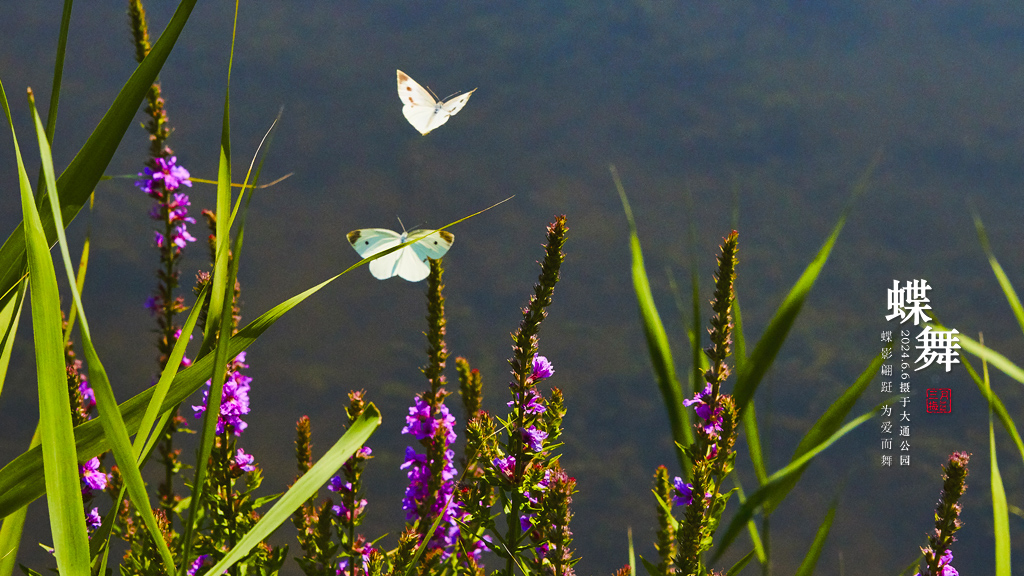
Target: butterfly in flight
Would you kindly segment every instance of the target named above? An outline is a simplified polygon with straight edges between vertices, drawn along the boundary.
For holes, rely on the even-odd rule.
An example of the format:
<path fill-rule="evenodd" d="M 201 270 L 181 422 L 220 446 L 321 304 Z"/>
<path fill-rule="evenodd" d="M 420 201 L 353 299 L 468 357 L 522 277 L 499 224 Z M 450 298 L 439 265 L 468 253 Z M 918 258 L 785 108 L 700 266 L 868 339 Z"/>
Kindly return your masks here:
<path fill-rule="evenodd" d="M 430 267 L 427 258 L 440 259 L 445 255 L 454 241 L 454 236 L 446 230 L 415 230 L 399 233 L 391 230 L 378 228 L 355 230 L 348 233 L 347 238 L 360 257 L 366 258 L 411 240 L 416 241 L 369 263 L 370 272 L 376 278 L 382 280 L 397 276 L 412 282 L 421 281 L 429 275 Z"/>
<path fill-rule="evenodd" d="M 454 97 L 444 102 L 435 99 L 431 93 L 402 71 L 397 70 L 397 84 L 399 96 L 403 103 L 403 113 L 405 117 L 421 134 L 425 135 L 444 124 L 464 107 L 474 90 Z"/>

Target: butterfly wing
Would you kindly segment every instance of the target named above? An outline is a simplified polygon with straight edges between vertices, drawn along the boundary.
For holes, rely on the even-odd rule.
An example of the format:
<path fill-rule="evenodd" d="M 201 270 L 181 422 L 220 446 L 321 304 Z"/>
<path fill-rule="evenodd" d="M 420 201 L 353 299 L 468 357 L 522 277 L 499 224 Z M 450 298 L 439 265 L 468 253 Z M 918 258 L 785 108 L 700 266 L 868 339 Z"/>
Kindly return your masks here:
<path fill-rule="evenodd" d="M 440 103 L 436 102 L 431 94 L 414 80 L 399 69 L 397 73 L 398 89 L 399 96 L 403 103 L 403 114 L 410 123 L 424 135 L 446 122 L 449 113 L 443 109 Z"/>
<path fill-rule="evenodd" d="M 450 99 L 442 104 L 442 108 L 447 112 L 450 117 L 456 114 L 464 107 L 471 95 L 477 89 L 475 89 Z"/>
<path fill-rule="evenodd" d="M 465 105 L 473 91 L 463 94 L 443 103 L 436 101 L 430 93 L 402 71 L 397 70 L 398 92 L 403 104 L 403 115 L 423 136 L 446 123 L 450 117 L 462 109 Z"/>
<path fill-rule="evenodd" d="M 415 230 L 410 232 L 408 238 L 419 240 L 415 243 L 410 245 L 417 256 L 422 260 L 427 258 L 440 259 L 445 255 L 452 245 L 455 237 L 449 232 L 445 230 L 438 231 L 432 230 Z"/>
<path fill-rule="evenodd" d="M 352 246 L 362 258 L 367 258 L 402 243 L 402 235 L 391 230 L 375 228 L 356 230 L 348 233 L 347 238 Z M 408 251 L 408 246 L 370 262 L 369 266 L 371 274 L 376 278 L 382 280 L 390 278 L 395 275 L 399 261 L 403 254 Z"/>
<path fill-rule="evenodd" d="M 407 240 L 419 240 L 401 250 L 403 254 L 396 266 L 395 273 L 404 279 L 413 282 L 421 281 L 429 275 L 430 268 L 427 258 L 439 259 L 447 253 L 454 239 L 453 235 L 447 231 L 421 230 L 416 230 L 408 233 Z"/>
<path fill-rule="evenodd" d="M 447 122 L 450 114 L 444 110 L 441 104 L 438 103 L 431 107 L 406 104 L 403 110 L 403 114 L 406 118 L 422 135 L 426 135 L 433 130 Z"/>
<path fill-rule="evenodd" d="M 419 282 L 426 278 L 430 272 L 430 267 L 425 258 L 421 258 L 412 248 L 417 244 L 412 244 L 396 252 L 400 255 L 393 269 L 393 274 L 411 282 Z"/>

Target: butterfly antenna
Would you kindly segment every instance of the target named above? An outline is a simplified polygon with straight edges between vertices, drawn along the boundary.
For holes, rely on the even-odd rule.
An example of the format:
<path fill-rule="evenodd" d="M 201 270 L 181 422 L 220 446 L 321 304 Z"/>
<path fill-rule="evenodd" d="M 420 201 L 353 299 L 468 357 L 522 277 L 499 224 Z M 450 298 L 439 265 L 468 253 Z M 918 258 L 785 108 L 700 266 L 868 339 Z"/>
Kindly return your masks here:
<path fill-rule="evenodd" d="M 434 98 L 435 100 L 439 100 L 439 99 L 436 93 L 428 86 L 427 85 L 427 89 L 431 94 Z"/>
<path fill-rule="evenodd" d="M 396 216 L 403 230 L 403 234 L 407 232 L 400 218 L 401 217 Z"/>

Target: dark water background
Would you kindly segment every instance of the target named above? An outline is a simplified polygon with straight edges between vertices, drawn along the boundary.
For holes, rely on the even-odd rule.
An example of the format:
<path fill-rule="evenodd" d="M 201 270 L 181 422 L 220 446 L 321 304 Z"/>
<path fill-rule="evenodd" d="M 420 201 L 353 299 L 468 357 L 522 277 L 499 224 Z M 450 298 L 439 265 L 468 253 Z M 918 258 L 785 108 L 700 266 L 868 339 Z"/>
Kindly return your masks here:
<path fill-rule="evenodd" d="M 582 574 L 608 574 L 626 562 L 626 526 L 632 526 L 640 555 L 654 557 L 651 475 L 658 464 L 676 466 L 665 413 L 654 385 L 632 293 L 625 221 L 606 166 L 616 163 L 633 203 L 657 300 L 671 335 L 681 371 L 687 358 L 683 328 L 663 271 L 668 266 L 685 287 L 691 266 L 687 227 L 696 225 L 703 300 L 709 299 L 715 246 L 737 224 L 740 235 L 739 291 L 750 345 L 834 224 L 854 182 L 880 150 L 882 160 L 757 399 L 770 471 L 783 467 L 805 430 L 869 363 L 885 324 L 885 291 L 894 279 L 928 278 L 933 305 L 945 322 L 1020 360 L 1023 342 L 976 240 L 966 202 L 969 197 L 982 215 L 1002 265 L 1019 288 L 1022 284 L 1024 149 L 1024 8 L 1008 3 L 779 2 L 685 3 L 650 0 L 633 2 L 406 3 L 260 2 L 243 5 L 231 91 L 236 181 L 280 105 L 286 110 L 264 172 L 266 180 L 293 171 L 295 176 L 255 197 L 242 261 L 243 313 L 246 321 L 356 261 L 343 235 L 356 227 L 439 226 L 515 193 L 515 200 L 458 226 L 446 266 L 450 351 L 468 357 L 484 374 L 487 409 L 504 409 L 509 338 L 536 277 L 544 228 L 554 214 L 566 213 L 571 231 L 562 278 L 540 340 L 569 403 L 563 463 L 578 480 L 574 527 Z M 321 451 L 340 434 L 346 391 L 365 387 L 386 418 L 371 443 L 377 456 L 368 470 L 369 535 L 401 531 L 403 414 L 423 382 L 424 284 L 375 280 L 362 269 L 339 280 L 286 317 L 249 350 L 253 413 L 241 444 L 264 466 L 268 493 L 291 482 L 293 422 L 308 413 Z M 955 565 L 965 574 L 993 571 L 985 404 L 961 367 L 948 374 L 931 367 L 916 378 L 910 468 L 880 469 L 877 419 L 828 449 L 770 521 L 775 573 L 795 572 L 831 499 L 841 494 L 836 522 L 819 565 L 820 574 L 898 573 L 924 543 L 940 488 L 939 466 L 954 449 L 975 453 Z M 121 399 L 145 389 L 156 370 L 153 325 L 142 305 L 156 282 L 148 199 L 126 179 L 100 183 L 95 213 L 75 220 L 69 236 L 80 239 L 91 222 L 94 248 L 85 295 L 97 345 Z M 231 21 L 228 5 L 200 2 L 161 75 L 178 158 L 196 176 L 214 179 Z M 136 65 L 122 5 L 81 2 L 75 10 L 54 152 L 58 167 L 66 166 Z M 0 3 L 0 69 L 31 171 L 36 170 L 23 90 L 31 85 L 45 110 L 60 15 L 58 3 Z M 30 329 L 26 318 L 0 403 L 0 460 L 6 462 L 27 446 L 36 408 Z M 425 138 L 403 119 L 395 92 L 396 67 L 443 96 L 479 87 L 463 112 Z M 11 141 L 0 137 L 0 228 L 6 236 L 20 218 Z M 145 160 L 146 134 L 132 127 L 107 173 L 135 174 Z M 1001 469 L 1011 505 L 1024 502 L 1021 461 L 999 429 Z M 48 540 L 43 501 L 33 504 L 21 560 L 42 568 L 37 541 Z M 952 387 L 954 415 L 925 416 L 922 387 Z M 995 373 L 993 386 L 1021 422 L 1022 386 Z M 187 251 L 182 278 L 205 265 L 205 250 L 196 244 Z M 194 186 L 192 214 L 213 204 L 213 186 Z M 155 32 L 167 23 L 173 4 L 147 5 Z M 1022 519 L 1010 517 L 1018 568 L 1024 549 Z M 756 485 L 741 444 L 739 476 L 748 492 Z M 874 388 L 863 399 L 860 412 L 883 398 Z M 742 539 L 730 559 L 748 550 Z M 295 541 L 286 526 L 279 542 Z"/>

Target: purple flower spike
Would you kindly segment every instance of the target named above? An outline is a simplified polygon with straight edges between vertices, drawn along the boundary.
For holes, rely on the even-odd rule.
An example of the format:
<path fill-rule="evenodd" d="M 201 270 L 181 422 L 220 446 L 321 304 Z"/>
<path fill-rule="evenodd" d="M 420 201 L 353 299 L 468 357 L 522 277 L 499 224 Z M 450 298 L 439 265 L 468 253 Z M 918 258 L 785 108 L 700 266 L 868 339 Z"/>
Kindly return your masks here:
<path fill-rule="evenodd" d="M 217 424 L 217 434 L 223 434 L 226 428 L 229 425 L 237 437 L 247 428 L 247 423 L 240 417 L 250 412 L 248 392 L 252 378 L 244 375 L 237 370 L 248 367 L 238 359 L 243 358 L 240 354 L 233 363 L 233 370 L 229 374 L 223 386 L 221 408 Z M 210 381 L 207 381 L 207 389 L 204 393 L 203 405 L 192 405 L 197 419 L 205 412 L 208 401 Z"/>
<path fill-rule="evenodd" d="M 532 373 L 531 377 L 535 380 L 544 379 L 552 376 L 554 372 L 553 365 L 549 362 L 547 358 L 536 353 L 535 353 L 532 364 Z"/>

